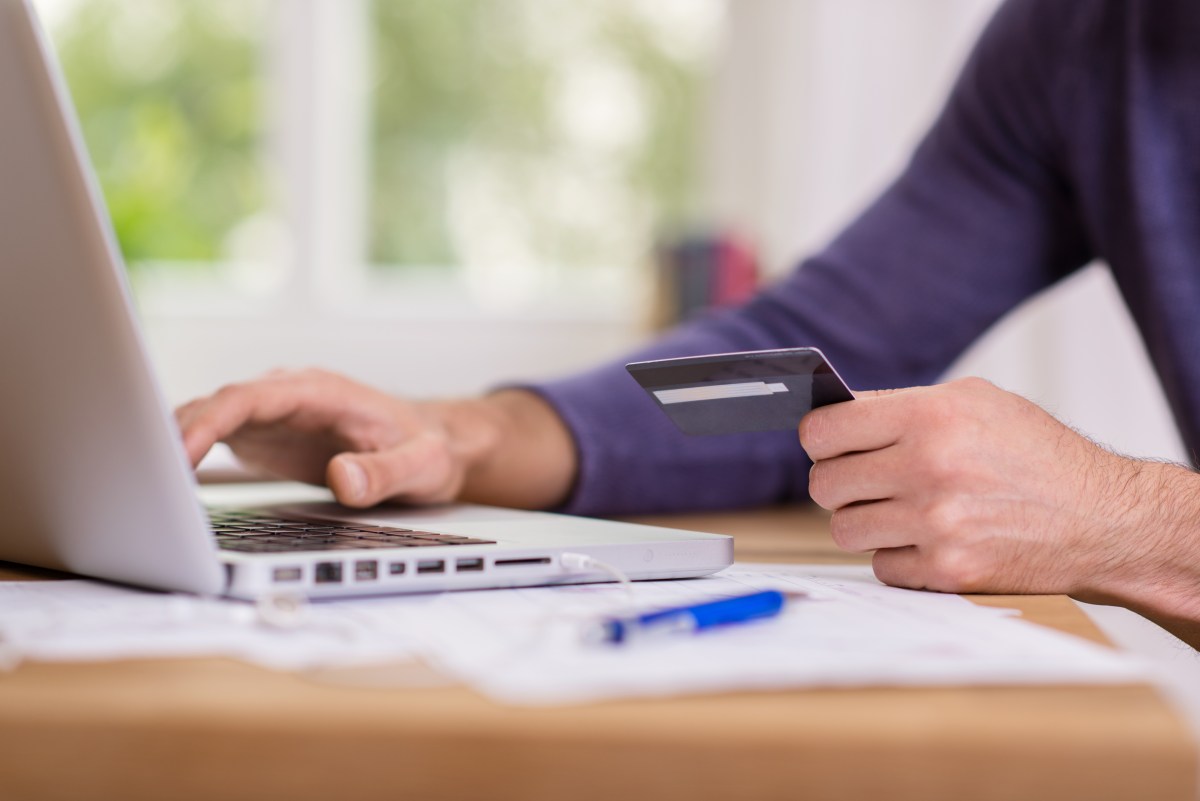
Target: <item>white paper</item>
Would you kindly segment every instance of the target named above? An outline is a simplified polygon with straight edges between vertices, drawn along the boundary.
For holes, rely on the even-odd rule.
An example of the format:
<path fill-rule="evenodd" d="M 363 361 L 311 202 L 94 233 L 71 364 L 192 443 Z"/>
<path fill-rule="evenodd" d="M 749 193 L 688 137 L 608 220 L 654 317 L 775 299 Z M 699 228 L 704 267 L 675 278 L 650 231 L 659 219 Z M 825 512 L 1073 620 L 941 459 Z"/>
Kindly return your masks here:
<path fill-rule="evenodd" d="M 87 661 L 146 657 L 229 656 L 280 670 L 387 664 L 417 656 L 497 700 L 518 704 L 574 703 L 613 698 L 771 688 L 1128 682 L 1145 678 L 1144 666 L 1126 655 L 1016 619 L 1009 611 L 977 606 L 957 596 L 884 587 L 864 567 L 738 564 L 712 578 L 634 583 L 631 593 L 611 583 L 320 602 L 306 607 L 286 628 L 262 623 L 251 604 L 136 591 L 88 581 L 0 582 L 0 663 L 25 660 Z M 791 601 L 779 617 L 692 635 L 682 635 L 620 647 L 589 644 L 583 634 L 604 617 L 710 600 L 767 588 L 807 593 L 808 598 Z"/>
<path fill-rule="evenodd" d="M 99 661 L 125 659 L 224 656 L 280 670 L 349 666 L 401 660 L 413 656 L 412 645 L 396 636 L 376 636 L 374 622 L 362 620 L 354 607 L 312 605 L 302 609 L 287 628 L 263 623 L 253 605 L 235 601 L 141 591 L 84 580 L 28 582 L 0 582 L 0 667 L 13 667 L 21 661 Z"/>
<path fill-rule="evenodd" d="M 418 620 L 420 631 L 410 631 L 439 666 L 499 701 L 522 704 L 570 703 L 631 696 L 653 696 L 766 688 L 1128 682 L 1144 677 L 1144 666 L 1129 657 L 1077 638 L 1015 619 L 1009 611 L 977 606 L 957 596 L 904 590 L 882 586 L 866 567 L 736 565 L 715 577 L 688 581 L 636 583 L 632 602 L 610 587 L 593 585 L 440 596 Z M 810 600 L 791 601 L 780 617 L 719 630 L 620 647 L 587 645 L 580 636 L 586 626 L 604 615 L 698 602 L 769 588 L 810 593 Z"/>

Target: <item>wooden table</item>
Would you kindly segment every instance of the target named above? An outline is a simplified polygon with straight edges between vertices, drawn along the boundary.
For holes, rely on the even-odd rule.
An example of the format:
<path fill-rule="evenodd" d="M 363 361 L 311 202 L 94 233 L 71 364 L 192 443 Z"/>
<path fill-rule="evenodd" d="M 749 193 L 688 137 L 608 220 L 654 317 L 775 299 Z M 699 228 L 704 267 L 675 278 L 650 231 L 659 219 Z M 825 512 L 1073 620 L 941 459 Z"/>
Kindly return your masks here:
<path fill-rule="evenodd" d="M 367 687 L 343 683 L 346 675 L 305 676 L 275 673 L 227 660 L 179 660 L 77 665 L 32 664 L 0 677 L 0 798 L 9 799 L 453 799 L 855 799 L 987 801 L 991 799 L 1195 799 L 1197 755 L 1183 725 L 1147 686 L 807 691 L 735 694 L 533 710 L 502 707 L 416 671 L 404 687 Z M 783 509 L 653 520 L 657 523 L 735 534 L 742 561 L 848 562 L 829 545 L 823 517 L 809 510 Z M 1029 619 L 1102 641 L 1103 637 L 1074 605 L 1062 597 L 1004 598 L 985 602 L 1019 607 Z M 5 565 L 0 578 L 28 578 L 39 574 Z"/>

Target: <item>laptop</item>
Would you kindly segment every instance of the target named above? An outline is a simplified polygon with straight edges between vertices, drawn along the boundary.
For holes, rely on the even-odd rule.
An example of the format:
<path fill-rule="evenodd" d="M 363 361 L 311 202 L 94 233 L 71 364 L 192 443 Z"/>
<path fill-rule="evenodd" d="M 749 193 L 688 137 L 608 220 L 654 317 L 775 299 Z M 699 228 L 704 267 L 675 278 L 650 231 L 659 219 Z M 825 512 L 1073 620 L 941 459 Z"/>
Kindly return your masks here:
<path fill-rule="evenodd" d="M 632 579 L 687 578 L 710 574 L 732 563 L 732 541 L 728 537 L 647 526 L 470 505 L 352 511 L 322 501 L 219 512 L 212 522 L 200 502 L 174 419 L 155 380 L 138 327 L 122 263 L 59 68 L 28 0 L 0 0 L 0 331 L 0 559 L 150 588 L 253 599 L 284 593 L 312 598 L 607 581 L 620 574 Z"/>

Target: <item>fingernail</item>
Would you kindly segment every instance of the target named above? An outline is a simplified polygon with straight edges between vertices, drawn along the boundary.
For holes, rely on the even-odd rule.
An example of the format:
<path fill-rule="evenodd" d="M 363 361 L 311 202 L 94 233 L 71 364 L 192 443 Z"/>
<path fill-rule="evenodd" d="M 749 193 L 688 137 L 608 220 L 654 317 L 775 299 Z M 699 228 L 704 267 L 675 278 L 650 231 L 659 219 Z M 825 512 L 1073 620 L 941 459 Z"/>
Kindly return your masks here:
<path fill-rule="evenodd" d="M 365 496 L 367 491 L 367 476 L 362 466 L 354 460 L 343 458 L 342 462 L 348 493 L 351 499 L 359 499 Z"/>

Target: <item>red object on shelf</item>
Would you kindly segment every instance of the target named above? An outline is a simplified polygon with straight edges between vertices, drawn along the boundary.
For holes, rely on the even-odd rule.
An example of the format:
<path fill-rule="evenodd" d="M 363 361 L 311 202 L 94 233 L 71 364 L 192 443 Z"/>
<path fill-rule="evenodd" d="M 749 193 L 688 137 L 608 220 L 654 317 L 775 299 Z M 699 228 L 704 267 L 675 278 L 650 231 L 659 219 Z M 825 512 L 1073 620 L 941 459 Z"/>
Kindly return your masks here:
<path fill-rule="evenodd" d="M 758 284 L 758 272 L 756 259 L 748 246 L 735 237 L 726 236 L 717 240 L 717 268 L 714 272 L 714 284 L 710 307 L 717 308 L 740 305 L 749 299 L 756 291 Z"/>

